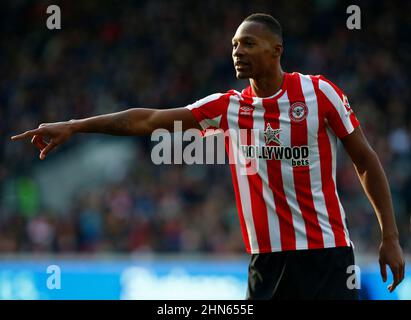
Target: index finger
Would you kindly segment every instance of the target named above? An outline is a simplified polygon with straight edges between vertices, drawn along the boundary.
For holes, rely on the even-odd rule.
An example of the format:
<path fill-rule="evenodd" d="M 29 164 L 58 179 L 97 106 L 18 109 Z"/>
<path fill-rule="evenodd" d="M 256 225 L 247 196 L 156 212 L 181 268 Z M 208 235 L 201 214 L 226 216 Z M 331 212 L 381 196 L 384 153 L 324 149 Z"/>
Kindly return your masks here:
<path fill-rule="evenodd" d="M 37 134 L 41 133 L 41 128 L 36 129 L 30 130 L 25 132 L 11 137 L 11 140 L 19 140 L 25 138 L 31 137 Z"/>

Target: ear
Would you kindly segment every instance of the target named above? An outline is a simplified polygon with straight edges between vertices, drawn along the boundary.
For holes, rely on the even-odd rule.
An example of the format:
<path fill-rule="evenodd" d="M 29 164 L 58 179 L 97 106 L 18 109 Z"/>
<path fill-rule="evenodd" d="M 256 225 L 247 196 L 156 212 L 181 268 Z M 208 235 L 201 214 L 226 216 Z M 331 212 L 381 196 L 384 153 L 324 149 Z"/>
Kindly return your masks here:
<path fill-rule="evenodd" d="M 283 52 L 283 47 L 281 43 L 276 43 L 272 45 L 272 55 L 274 58 L 281 57 L 281 56 Z"/>

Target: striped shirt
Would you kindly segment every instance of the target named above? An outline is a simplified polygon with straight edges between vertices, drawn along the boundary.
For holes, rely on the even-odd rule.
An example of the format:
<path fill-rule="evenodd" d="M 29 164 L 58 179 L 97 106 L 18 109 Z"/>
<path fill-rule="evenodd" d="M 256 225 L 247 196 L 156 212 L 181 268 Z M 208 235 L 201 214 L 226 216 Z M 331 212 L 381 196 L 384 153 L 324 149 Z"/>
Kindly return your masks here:
<path fill-rule="evenodd" d="M 205 135 L 208 129 L 219 129 L 229 133 L 226 142 L 241 229 L 247 252 L 252 253 L 264 253 L 291 250 L 312 249 L 347 246 L 351 245 L 344 212 L 336 187 L 336 162 L 337 138 L 342 138 L 351 133 L 359 124 L 344 93 L 331 82 L 322 76 L 303 75 L 295 72 L 284 74 L 283 84 L 278 92 L 271 97 L 263 98 L 255 97 L 250 86 L 241 91 L 231 90 L 223 94 L 214 94 L 187 106 L 201 126 Z M 238 158 L 243 161 L 231 161 Z"/>

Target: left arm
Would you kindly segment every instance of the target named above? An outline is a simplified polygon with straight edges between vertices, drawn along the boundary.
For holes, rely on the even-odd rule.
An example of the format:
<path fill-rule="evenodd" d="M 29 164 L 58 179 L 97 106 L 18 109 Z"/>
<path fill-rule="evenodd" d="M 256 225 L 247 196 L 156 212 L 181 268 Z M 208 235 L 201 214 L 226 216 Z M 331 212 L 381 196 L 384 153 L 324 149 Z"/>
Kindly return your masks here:
<path fill-rule="evenodd" d="M 379 253 L 379 260 L 381 273 L 384 283 L 387 279 L 386 265 L 389 265 L 393 275 L 394 281 L 388 288 L 391 293 L 404 278 L 405 264 L 401 247 L 399 243 L 399 237 L 398 230 L 396 225 L 393 206 L 388 182 L 382 166 L 376 153 L 371 147 L 365 137 L 360 127 L 357 127 L 353 132 L 341 140 L 353 163 L 363 188 L 370 202 L 374 209 L 380 225 L 382 236 Z"/>

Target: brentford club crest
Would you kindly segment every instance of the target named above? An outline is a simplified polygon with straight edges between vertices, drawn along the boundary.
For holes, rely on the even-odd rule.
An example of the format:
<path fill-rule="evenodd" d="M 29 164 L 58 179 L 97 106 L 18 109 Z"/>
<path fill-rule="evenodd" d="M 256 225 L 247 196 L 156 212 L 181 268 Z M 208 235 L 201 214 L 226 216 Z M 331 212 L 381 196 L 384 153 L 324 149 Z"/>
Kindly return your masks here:
<path fill-rule="evenodd" d="M 291 120 L 292 121 L 296 122 L 300 122 L 307 118 L 308 113 L 308 109 L 305 103 L 301 102 L 296 102 L 292 104 L 289 109 L 289 116 Z"/>

